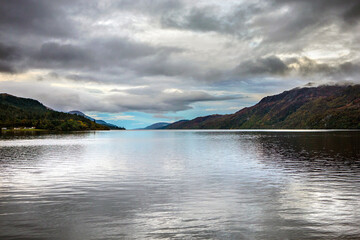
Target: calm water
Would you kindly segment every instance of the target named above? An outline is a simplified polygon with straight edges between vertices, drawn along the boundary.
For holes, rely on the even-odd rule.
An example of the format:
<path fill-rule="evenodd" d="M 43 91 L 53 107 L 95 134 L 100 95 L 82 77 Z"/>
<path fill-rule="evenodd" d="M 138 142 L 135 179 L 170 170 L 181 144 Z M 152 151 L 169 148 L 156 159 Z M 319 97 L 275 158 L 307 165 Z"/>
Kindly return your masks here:
<path fill-rule="evenodd" d="M 16 136 L 0 136 L 0 239 L 197 239 L 360 239 L 360 132 L 246 132 L 224 131 L 112 131 L 62 135 Z"/>

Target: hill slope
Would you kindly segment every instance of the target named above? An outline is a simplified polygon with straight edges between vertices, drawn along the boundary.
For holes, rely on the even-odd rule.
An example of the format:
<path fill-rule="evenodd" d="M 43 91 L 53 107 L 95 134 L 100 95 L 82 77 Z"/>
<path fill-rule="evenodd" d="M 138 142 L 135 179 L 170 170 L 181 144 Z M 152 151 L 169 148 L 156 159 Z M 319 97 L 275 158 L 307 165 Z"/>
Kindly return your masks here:
<path fill-rule="evenodd" d="M 157 122 L 159 123 L 155 123 L 144 128 L 141 129 L 147 130 L 158 129 L 162 129 L 168 126 L 171 123 L 163 122 Z"/>
<path fill-rule="evenodd" d="M 354 85 L 352 86 L 324 86 L 308 88 L 298 88 L 276 95 L 263 98 L 259 103 L 251 107 L 243 109 L 233 114 L 225 115 L 214 115 L 196 118 L 189 121 L 176 122 L 166 127 L 168 129 L 360 129 L 360 85 Z"/>
<path fill-rule="evenodd" d="M 81 116 L 86 118 L 92 121 L 94 121 L 98 124 L 105 126 L 113 130 L 123 130 L 126 128 L 120 127 L 118 126 L 107 122 L 103 120 L 98 120 L 90 117 L 86 115 L 80 111 L 75 110 L 73 111 L 68 112 L 69 114 L 73 114 Z"/>
<path fill-rule="evenodd" d="M 38 129 L 43 129 L 59 131 L 89 130 L 107 130 L 110 128 L 98 124 L 81 116 L 55 111 L 48 108 L 36 100 L 18 97 L 7 94 L 0 94 L 0 127 L 12 128 L 17 127 L 35 127 Z"/>

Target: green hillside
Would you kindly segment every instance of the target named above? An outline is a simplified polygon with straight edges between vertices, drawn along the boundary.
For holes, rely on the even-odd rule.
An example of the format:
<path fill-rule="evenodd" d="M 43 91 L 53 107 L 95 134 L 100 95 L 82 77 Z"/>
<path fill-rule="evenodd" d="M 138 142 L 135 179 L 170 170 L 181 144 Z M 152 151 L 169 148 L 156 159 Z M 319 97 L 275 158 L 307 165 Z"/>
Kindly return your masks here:
<path fill-rule="evenodd" d="M 34 127 L 37 129 L 43 129 L 57 131 L 68 131 L 91 130 L 108 130 L 109 128 L 96 123 L 84 117 L 56 111 L 49 109 L 38 101 L 32 99 L 22 98 L 6 94 L 0 94 L 0 127 L 9 129 L 16 128 L 29 128 Z"/>
<path fill-rule="evenodd" d="M 233 114 L 225 115 L 213 115 L 204 117 L 200 117 L 189 121 L 176 122 L 166 127 L 168 129 L 360 129 L 360 85 L 354 85 L 350 86 L 324 86 L 308 88 L 298 88 L 276 95 L 263 98 L 259 103 L 251 107 L 243 109 Z"/>

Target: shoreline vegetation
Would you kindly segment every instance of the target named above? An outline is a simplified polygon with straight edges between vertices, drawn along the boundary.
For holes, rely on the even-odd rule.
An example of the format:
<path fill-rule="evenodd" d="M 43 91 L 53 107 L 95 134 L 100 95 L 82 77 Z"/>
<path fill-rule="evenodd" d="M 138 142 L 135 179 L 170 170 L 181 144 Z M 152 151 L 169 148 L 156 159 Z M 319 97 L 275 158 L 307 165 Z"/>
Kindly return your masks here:
<path fill-rule="evenodd" d="M 17 128 L 15 129 L 1 129 L 0 131 L 0 135 L 3 134 L 21 134 L 44 133 L 54 134 L 61 133 L 82 133 L 100 131 L 125 131 L 121 129 L 97 130 L 80 130 L 64 131 L 60 131 L 45 129 L 35 129 Z"/>
<path fill-rule="evenodd" d="M 1 132 L 46 132 L 50 130 L 42 129 L 36 129 L 20 128 L 15 128 L 13 129 L 1 129 Z"/>
<path fill-rule="evenodd" d="M 0 94 L 0 127 L 2 130 L 21 131 L 34 131 L 45 130 L 57 132 L 77 131 L 96 130 L 110 130 L 110 127 L 99 124 L 94 121 L 82 116 L 53 110 L 45 106 L 38 101 L 33 99 L 23 98 L 10 95 L 5 93 L 6 94 Z M 124 128 L 119 128 L 119 130 L 124 130 Z"/>

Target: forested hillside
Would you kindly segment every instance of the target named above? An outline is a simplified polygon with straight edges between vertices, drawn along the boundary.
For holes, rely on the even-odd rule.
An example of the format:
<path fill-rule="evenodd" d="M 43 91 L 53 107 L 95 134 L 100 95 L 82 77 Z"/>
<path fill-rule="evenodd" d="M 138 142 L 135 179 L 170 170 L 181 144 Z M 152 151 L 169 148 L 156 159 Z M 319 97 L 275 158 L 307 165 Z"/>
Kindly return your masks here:
<path fill-rule="evenodd" d="M 81 116 L 60 112 L 48 108 L 36 100 L 18 97 L 7 94 L 0 94 L 0 124 L 1 128 L 15 128 L 34 127 L 37 129 L 42 129 L 58 131 L 66 131 L 89 130 L 108 130 L 109 128 L 94 122 Z"/>
<path fill-rule="evenodd" d="M 360 85 L 352 85 L 350 86 L 325 86 L 305 88 L 297 88 L 277 95 L 265 97 L 257 104 L 251 107 L 245 108 L 233 114 L 225 115 L 214 115 L 196 118 L 192 120 L 176 122 L 166 127 L 168 129 L 360 129 Z"/>

